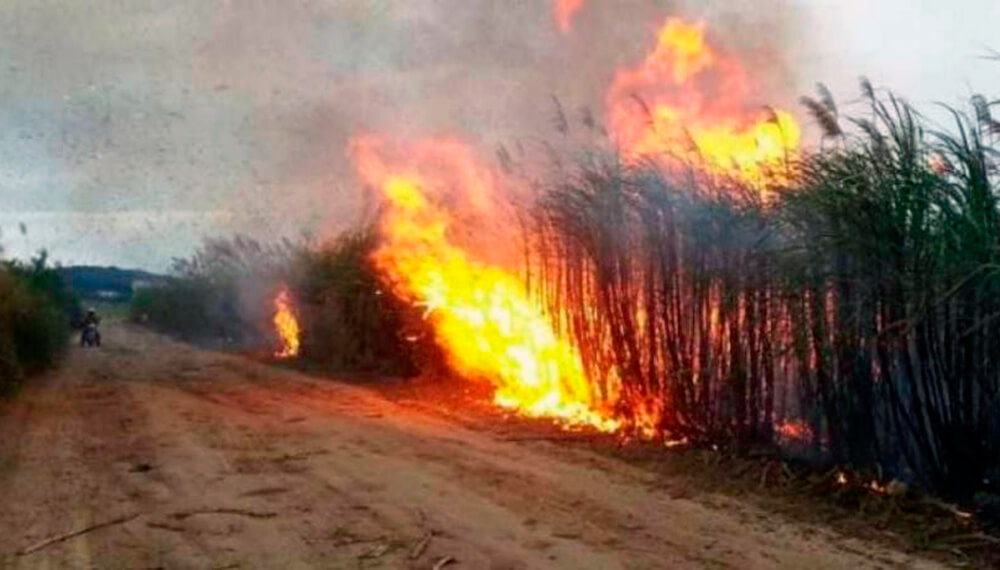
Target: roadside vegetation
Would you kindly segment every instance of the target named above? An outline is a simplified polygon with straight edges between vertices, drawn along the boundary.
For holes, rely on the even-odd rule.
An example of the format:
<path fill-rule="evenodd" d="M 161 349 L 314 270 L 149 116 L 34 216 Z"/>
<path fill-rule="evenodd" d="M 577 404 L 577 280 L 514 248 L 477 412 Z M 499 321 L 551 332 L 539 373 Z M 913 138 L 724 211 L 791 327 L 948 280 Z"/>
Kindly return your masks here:
<path fill-rule="evenodd" d="M 175 259 L 169 276 L 157 286 L 140 289 L 133 293 L 129 316 L 133 321 L 145 323 L 163 332 L 191 341 L 220 341 L 239 346 L 259 345 L 267 342 L 269 296 L 282 275 L 286 275 L 295 249 L 290 242 L 267 245 L 242 236 L 229 239 L 210 239 L 205 241 L 201 249 L 188 259 Z"/>
<path fill-rule="evenodd" d="M 72 317 L 80 311 L 74 297 L 68 292 L 57 270 L 48 266 L 45 252 L 26 263 L 7 261 L 0 263 L 0 395 L 10 394 L 27 376 L 39 373 L 55 365 L 66 349 Z"/>
<path fill-rule="evenodd" d="M 376 237 L 371 231 L 359 231 L 322 245 L 295 244 L 287 241 L 268 246 L 246 237 L 206 241 L 202 249 L 189 259 L 176 260 L 170 277 L 157 286 L 135 292 L 129 312 L 132 320 L 188 340 L 226 344 L 237 349 L 275 348 L 278 344 L 273 323 L 276 296 L 281 289 L 289 289 L 301 334 L 301 363 L 318 371 L 375 375 L 412 376 L 429 369 L 438 358 L 425 324 L 408 305 L 381 286 L 369 259 Z"/>

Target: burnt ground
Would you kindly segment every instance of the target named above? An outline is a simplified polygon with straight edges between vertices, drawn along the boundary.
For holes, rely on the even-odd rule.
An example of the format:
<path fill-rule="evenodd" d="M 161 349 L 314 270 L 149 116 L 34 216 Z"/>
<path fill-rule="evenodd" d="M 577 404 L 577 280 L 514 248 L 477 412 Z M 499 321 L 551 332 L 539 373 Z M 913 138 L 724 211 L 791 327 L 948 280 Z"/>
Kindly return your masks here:
<path fill-rule="evenodd" d="M 831 568 L 938 568 L 942 562 L 899 550 L 880 537 L 839 532 L 735 493 L 714 488 L 691 467 L 667 468 L 654 462 L 668 456 L 582 434 L 564 434 L 547 425 L 505 417 L 487 406 L 464 405 L 405 384 L 374 390 L 181 344 L 142 329 L 114 323 L 105 330 L 105 347 L 99 350 L 73 349 L 63 369 L 29 384 L 0 411 L 0 568 L 465 568 L 476 569 Z"/>

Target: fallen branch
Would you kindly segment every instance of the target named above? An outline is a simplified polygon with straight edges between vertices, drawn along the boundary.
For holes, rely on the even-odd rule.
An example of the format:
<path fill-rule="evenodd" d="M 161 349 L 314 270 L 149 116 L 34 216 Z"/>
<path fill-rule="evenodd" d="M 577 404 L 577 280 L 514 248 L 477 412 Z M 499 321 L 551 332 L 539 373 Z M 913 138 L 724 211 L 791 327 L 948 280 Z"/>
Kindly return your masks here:
<path fill-rule="evenodd" d="M 433 570 L 440 570 L 446 566 L 457 561 L 456 559 L 450 556 L 447 556 L 442 558 L 433 566 Z"/>
<path fill-rule="evenodd" d="M 414 560 L 419 559 L 426 550 L 430 543 L 433 537 L 433 532 L 427 532 L 424 536 L 414 547 L 409 554 L 409 559 Z"/>
<path fill-rule="evenodd" d="M 177 520 L 183 520 L 196 515 L 207 514 L 216 514 L 246 516 L 251 518 L 264 519 L 269 519 L 278 515 L 273 512 L 258 512 L 241 509 L 231 508 L 217 508 L 213 509 L 202 509 L 175 513 L 169 516 Z"/>
<path fill-rule="evenodd" d="M 973 514 L 969 512 L 960 510 L 957 505 L 949 504 L 937 499 L 927 498 L 921 501 L 924 504 L 935 507 L 948 512 L 961 519 L 969 519 L 973 518 Z"/>
<path fill-rule="evenodd" d="M 133 514 L 109 521 L 91 525 L 82 529 L 49 538 L 22 550 L 17 553 L 18 557 L 30 554 L 49 546 L 93 531 L 128 522 L 138 517 L 140 513 Z"/>

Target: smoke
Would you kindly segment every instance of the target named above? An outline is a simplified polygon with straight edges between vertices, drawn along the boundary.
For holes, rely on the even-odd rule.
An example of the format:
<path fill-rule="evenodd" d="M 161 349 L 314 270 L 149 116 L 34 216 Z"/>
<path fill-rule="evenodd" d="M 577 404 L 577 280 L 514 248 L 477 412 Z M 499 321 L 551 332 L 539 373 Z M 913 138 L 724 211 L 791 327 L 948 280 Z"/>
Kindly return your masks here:
<path fill-rule="evenodd" d="M 106 214 L 143 219 L 151 212 L 210 212 L 211 225 L 192 228 L 157 224 L 144 239 L 96 238 L 88 223 L 80 225 L 78 239 L 50 244 L 55 257 L 79 261 L 116 259 L 161 270 L 172 256 L 183 255 L 201 236 L 245 233 L 265 241 L 306 231 L 325 238 L 355 223 L 364 207 L 345 152 L 350 138 L 364 132 L 405 139 L 444 135 L 462 138 L 490 158 L 500 144 L 535 155 L 548 143 L 561 143 L 552 96 L 557 96 L 573 137 L 580 133 L 585 108 L 600 122 L 604 95 L 618 68 L 642 59 L 666 16 L 699 17 L 724 30 L 725 41 L 759 58 L 768 89 L 798 93 L 781 57 L 797 16 L 789 1 L 772 0 L 766 8 L 750 2 L 585 1 L 576 13 L 571 32 L 563 34 L 547 0 L 499 3 L 488 0 L 290 0 L 286 2 L 184 0 L 161 5 L 99 0 L 83 4 L 66 0 L 8 0 L 0 9 L 0 179 L 5 184 L 0 206 L 11 216 L 28 211 L 71 220 L 81 214 Z"/>

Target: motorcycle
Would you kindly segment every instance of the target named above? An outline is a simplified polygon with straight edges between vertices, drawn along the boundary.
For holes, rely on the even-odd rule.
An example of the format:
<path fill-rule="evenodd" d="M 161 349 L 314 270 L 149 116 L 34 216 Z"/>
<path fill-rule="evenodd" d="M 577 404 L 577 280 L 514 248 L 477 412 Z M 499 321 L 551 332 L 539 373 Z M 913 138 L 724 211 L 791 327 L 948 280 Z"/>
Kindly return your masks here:
<path fill-rule="evenodd" d="M 90 323 L 85 326 L 81 335 L 81 347 L 100 347 L 101 343 L 100 335 L 96 323 Z"/>

